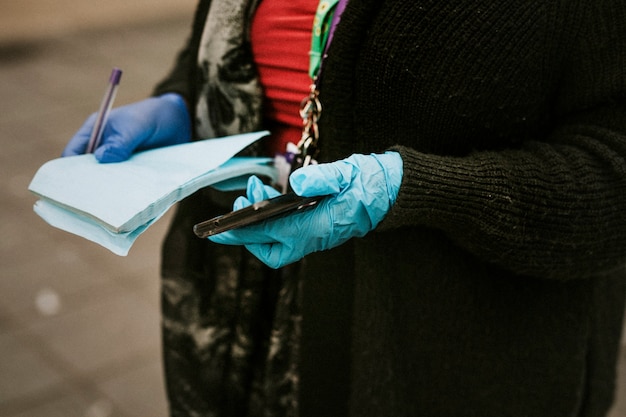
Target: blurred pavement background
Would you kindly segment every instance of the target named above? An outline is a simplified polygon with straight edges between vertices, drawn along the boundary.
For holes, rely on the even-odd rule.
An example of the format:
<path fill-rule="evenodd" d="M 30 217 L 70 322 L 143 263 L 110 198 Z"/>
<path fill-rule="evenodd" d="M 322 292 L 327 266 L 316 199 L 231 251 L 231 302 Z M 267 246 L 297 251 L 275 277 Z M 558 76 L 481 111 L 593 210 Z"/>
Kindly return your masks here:
<path fill-rule="evenodd" d="M 37 168 L 48 160 L 58 157 L 65 144 L 89 114 L 98 109 L 112 67 L 117 66 L 125 70 L 115 105 L 133 102 L 149 95 L 154 84 L 169 70 L 176 52 L 186 40 L 195 4 L 194 0 L 111 0 L 104 2 L 92 0 L 0 0 L 0 196 L 0 417 L 165 417 L 167 413 L 161 366 L 158 269 L 160 244 L 168 222 L 168 215 L 142 235 L 127 257 L 119 257 L 94 244 L 48 226 L 31 210 L 35 199 L 26 189 Z"/>
<path fill-rule="evenodd" d="M 89 114 L 97 110 L 112 67 L 117 66 L 125 70 L 115 105 L 133 102 L 149 95 L 154 84 L 169 70 L 175 54 L 187 36 L 195 2 L 191 0 L 0 0 L 0 220 L 0 417 L 165 417 L 167 413 L 160 357 L 158 266 L 160 246 L 170 215 L 164 217 L 139 238 L 127 257 L 119 257 L 94 244 L 48 226 L 31 211 L 35 199 L 26 189 L 38 166 L 59 156 L 65 144 Z M 626 366 L 621 361 L 618 400 L 611 417 L 626 417 Z"/>

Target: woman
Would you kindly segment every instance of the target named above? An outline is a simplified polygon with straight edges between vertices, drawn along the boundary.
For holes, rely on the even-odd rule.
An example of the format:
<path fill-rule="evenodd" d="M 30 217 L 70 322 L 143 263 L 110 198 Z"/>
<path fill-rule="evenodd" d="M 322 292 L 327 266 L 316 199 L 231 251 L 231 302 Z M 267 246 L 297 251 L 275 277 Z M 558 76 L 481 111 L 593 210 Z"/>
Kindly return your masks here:
<path fill-rule="evenodd" d="M 317 120 L 321 164 L 305 167 L 291 175 L 291 186 L 301 194 L 331 194 L 316 208 L 287 218 L 219 235 L 213 242 L 193 238 L 192 224 L 230 210 L 233 198 L 205 189 L 181 203 L 163 249 L 164 350 L 172 415 L 431 416 L 605 416 L 612 400 L 625 291 L 626 223 L 626 6 L 617 0 L 565 2 L 350 0 L 333 32 L 317 84 L 323 114 Z M 128 122 L 149 138 L 106 140 L 96 156 L 105 162 L 115 146 L 126 151 L 184 140 L 192 119 L 194 139 L 269 128 L 274 137 L 261 152 L 283 151 L 287 142 L 298 143 L 302 121 L 295 117 L 300 99 L 308 94 L 308 44 L 317 1 L 205 1 L 198 5 L 192 33 L 171 74 L 157 87 L 155 97 L 111 116 L 110 126 L 139 107 L 150 118 L 144 125 Z M 236 208 L 275 194 L 253 179 L 246 198 L 237 200 Z M 74 139 L 66 153 L 80 152 L 84 140 Z M 245 245 L 267 268 L 238 245 Z M 156 120 L 165 129 L 154 134 Z"/>

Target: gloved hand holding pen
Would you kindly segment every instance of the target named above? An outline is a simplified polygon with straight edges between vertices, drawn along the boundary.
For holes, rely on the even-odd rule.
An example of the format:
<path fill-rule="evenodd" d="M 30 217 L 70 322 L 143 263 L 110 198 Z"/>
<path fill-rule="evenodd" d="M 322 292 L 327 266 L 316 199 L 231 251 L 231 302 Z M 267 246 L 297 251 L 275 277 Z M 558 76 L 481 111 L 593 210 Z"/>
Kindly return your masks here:
<path fill-rule="evenodd" d="M 157 97 L 153 97 L 134 103 L 116 108 L 111 111 L 107 122 L 105 126 L 101 144 L 94 152 L 95 157 L 102 163 L 117 162 L 123 161 L 129 158 L 133 152 L 187 142 L 191 139 L 191 122 L 185 101 L 179 94 L 169 93 Z M 85 153 L 96 118 L 96 114 L 92 114 L 65 147 L 62 156 L 76 155 Z"/>
<path fill-rule="evenodd" d="M 396 200 L 402 179 L 402 159 L 396 151 L 383 154 L 353 155 L 346 159 L 331 163 L 308 166 L 297 170 L 290 176 L 290 183 L 295 193 L 306 197 L 324 195 L 329 195 L 319 203 L 314 208 L 209 237 L 212 242 L 233 245 L 245 245 L 248 250 L 268 266 L 278 268 L 299 260 L 310 253 L 330 249 L 340 245 L 354 237 L 362 237 L 375 228 L 385 216 Z M 248 183 L 247 198 L 241 197 L 235 201 L 233 209 L 237 210 L 259 201 L 277 196 L 279 192 L 265 185 L 257 178 L 253 176 Z"/>

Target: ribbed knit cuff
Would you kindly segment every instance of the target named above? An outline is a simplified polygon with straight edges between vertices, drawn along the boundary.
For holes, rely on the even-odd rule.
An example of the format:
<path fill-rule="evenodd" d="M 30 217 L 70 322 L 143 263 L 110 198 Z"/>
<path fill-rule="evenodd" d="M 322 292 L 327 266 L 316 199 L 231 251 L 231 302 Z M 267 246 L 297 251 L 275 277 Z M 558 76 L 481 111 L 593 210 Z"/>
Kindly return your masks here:
<path fill-rule="evenodd" d="M 423 154 L 401 147 L 390 149 L 401 154 L 403 161 L 403 178 L 397 200 L 379 227 L 380 230 L 392 229 L 406 225 L 431 227 L 452 230 L 457 230 L 467 224 L 470 219 L 476 220 L 488 214 L 488 204 L 499 198 L 500 202 L 497 206 L 508 205 L 506 189 L 502 176 L 497 173 L 495 168 L 486 166 L 487 162 L 474 161 L 473 165 L 456 157 Z M 477 163 L 482 166 L 473 166 Z"/>

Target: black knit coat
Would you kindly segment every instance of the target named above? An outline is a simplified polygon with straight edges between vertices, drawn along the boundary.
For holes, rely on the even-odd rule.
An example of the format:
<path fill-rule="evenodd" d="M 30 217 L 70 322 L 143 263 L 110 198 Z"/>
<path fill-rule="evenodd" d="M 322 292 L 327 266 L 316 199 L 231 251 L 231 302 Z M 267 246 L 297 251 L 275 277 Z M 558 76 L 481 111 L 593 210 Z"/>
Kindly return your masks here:
<path fill-rule="evenodd" d="M 325 110 L 320 121 L 322 160 L 333 161 L 354 154 L 396 150 L 402 155 L 404 174 L 397 202 L 377 230 L 331 251 L 311 255 L 305 259 L 304 311 L 301 351 L 301 416 L 407 417 L 450 416 L 605 416 L 614 395 L 615 370 L 625 297 L 626 233 L 626 3 L 620 0 L 350 0 L 334 38 L 322 75 L 321 98 Z M 196 34 L 179 57 L 176 67 L 156 92 L 177 91 L 194 102 Z M 193 33 L 199 33 L 208 2 L 201 2 Z"/>

